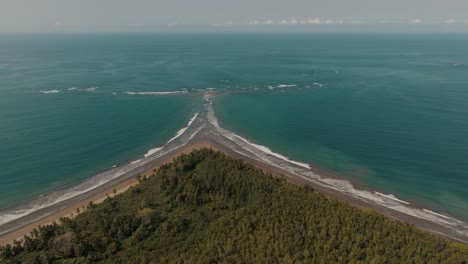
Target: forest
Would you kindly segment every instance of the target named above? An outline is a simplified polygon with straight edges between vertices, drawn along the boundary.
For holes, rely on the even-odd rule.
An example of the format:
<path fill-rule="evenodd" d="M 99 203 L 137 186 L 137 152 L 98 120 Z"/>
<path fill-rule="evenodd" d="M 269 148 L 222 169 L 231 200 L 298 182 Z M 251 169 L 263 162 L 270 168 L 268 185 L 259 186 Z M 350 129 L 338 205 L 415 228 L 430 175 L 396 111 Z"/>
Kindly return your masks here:
<path fill-rule="evenodd" d="M 468 246 L 451 242 L 402 222 L 390 219 L 375 211 L 359 209 L 335 198 L 322 195 L 309 186 L 301 186 L 288 183 L 284 177 L 274 176 L 240 160 L 232 158 L 223 153 L 204 148 L 178 157 L 171 162 L 163 165 L 149 178 L 139 178 L 142 183 L 122 194 L 110 198 L 98 205 L 90 204 L 87 210 L 72 219 L 62 218 L 60 222 L 38 228 L 22 240 L 0 248 L 0 259 L 2 263 L 464 263 L 468 263 Z"/>

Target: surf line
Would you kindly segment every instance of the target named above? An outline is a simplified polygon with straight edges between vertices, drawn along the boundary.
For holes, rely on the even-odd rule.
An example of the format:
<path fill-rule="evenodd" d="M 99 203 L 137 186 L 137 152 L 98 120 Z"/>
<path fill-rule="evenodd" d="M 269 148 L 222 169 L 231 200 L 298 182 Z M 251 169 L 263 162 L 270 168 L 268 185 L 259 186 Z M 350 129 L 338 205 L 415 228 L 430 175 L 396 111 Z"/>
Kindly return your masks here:
<path fill-rule="evenodd" d="M 395 201 L 405 204 L 409 205 L 410 203 L 399 199 L 397 198 L 393 195 L 392 194 L 388 195 L 378 192 L 375 191 L 375 193 L 379 195 Z"/>

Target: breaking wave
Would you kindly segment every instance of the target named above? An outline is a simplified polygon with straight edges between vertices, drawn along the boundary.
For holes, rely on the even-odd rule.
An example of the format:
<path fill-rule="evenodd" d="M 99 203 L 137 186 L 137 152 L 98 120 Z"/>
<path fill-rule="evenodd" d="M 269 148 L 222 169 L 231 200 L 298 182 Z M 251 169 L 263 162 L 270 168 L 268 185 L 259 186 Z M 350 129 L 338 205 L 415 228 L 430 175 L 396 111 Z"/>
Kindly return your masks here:
<path fill-rule="evenodd" d="M 452 217 L 426 209 L 411 206 L 409 202 L 402 200 L 391 194 L 386 194 L 366 189 L 358 189 L 349 181 L 337 178 L 325 177 L 313 171 L 310 165 L 302 162 L 293 160 L 283 155 L 276 153 L 267 147 L 255 143 L 220 126 L 211 104 L 212 94 L 205 94 L 204 111 L 196 113 L 189 121 L 185 127 L 177 131 L 176 135 L 160 147 L 150 149 L 140 158 L 129 163 L 111 169 L 95 176 L 78 185 L 66 190 L 50 193 L 19 205 L 3 210 L 0 214 L 0 234 L 13 230 L 15 226 L 13 221 L 40 210 L 85 193 L 114 180 L 131 178 L 151 168 L 151 162 L 182 147 L 193 140 L 211 140 L 230 150 L 255 161 L 272 166 L 282 173 L 296 177 L 334 191 L 342 193 L 348 196 L 372 205 L 388 208 L 388 211 L 397 212 L 417 218 L 429 221 L 448 230 L 448 235 L 468 241 L 468 224 Z M 43 213 L 40 217 L 44 217 Z"/>
<path fill-rule="evenodd" d="M 171 142 L 181 136 L 191 125 L 197 117 L 199 113 L 196 113 L 189 121 L 187 125 L 187 127 L 181 129 L 177 132 L 175 136 L 168 141 L 168 143 Z"/>
<path fill-rule="evenodd" d="M 182 90 L 178 91 L 174 91 L 156 92 L 135 92 L 127 91 L 129 92 L 125 92 L 130 95 L 151 95 L 155 96 L 160 95 L 169 95 L 182 94 L 186 94 L 189 92 L 186 90 Z"/>
<path fill-rule="evenodd" d="M 91 87 L 87 88 L 77 88 L 73 90 L 79 91 L 90 92 L 94 92 L 100 87 Z M 73 87 L 71 88 L 69 89 L 71 89 L 75 88 Z"/>
<path fill-rule="evenodd" d="M 186 132 L 194 123 L 199 113 L 196 113 L 190 120 L 186 126 L 178 131 L 175 136 L 161 147 L 153 148 L 143 155 L 143 157 L 120 166 L 115 165 L 110 169 L 98 174 L 79 184 L 67 189 L 53 192 L 37 197 L 33 199 L 0 211 L 0 235 L 9 232 L 17 227 L 13 224 L 9 224 L 14 221 L 39 211 L 39 210 L 55 206 L 70 199 L 86 193 L 117 179 L 121 179 L 130 178 L 142 173 L 151 167 L 150 162 L 155 160 L 168 153 L 187 144 L 204 126 L 193 129 L 189 132 Z M 34 217 L 30 221 L 30 223 L 56 212 L 52 210 L 46 210 L 50 211 Z"/>
<path fill-rule="evenodd" d="M 289 159 L 289 158 L 282 155 L 274 152 L 267 147 L 253 143 L 242 137 L 238 135 L 234 134 L 236 137 L 244 141 L 248 144 L 261 151 L 268 154 L 283 160 L 290 163 L 309 169 L 311 169 L 311 167 L 309 164 L 303 163 Z"/>
<path fill-rule="evenodd" d="M 393 195 L 391 194 L 387 195 L 379 192 L 374 192 L 379 195 L 393 200 L 404 204 L 411 204 L 408 202 L 404 201 L 397 198 Z"/>
<path fill-rule="evenodd" d="M 83 88 L 75 87 L 71 87 L 64 90 L 69 91 L 73 91 L 90 92 L 94 92 L 100 87 L 93 87 Z M 48 94 L 52 94 L 62 92 L 62 90 L 54 89 L 52 90 L 44 90 L 40 91 L 41 93 Z"/>
<path fill-rule="evenodd" d="M 46 90 L 40 91 L 40 93 L 47 94 L 51 94 L 60 93 L 61 91 L 62 90 L 58 90 L 54 89 L 55 90 Z"/>
<path fill-rule="evenodd" d="M 276 86 L 279 88 L 286 88 L 295 87 L 298 85 L 290 84 L 280 84 Z"/>

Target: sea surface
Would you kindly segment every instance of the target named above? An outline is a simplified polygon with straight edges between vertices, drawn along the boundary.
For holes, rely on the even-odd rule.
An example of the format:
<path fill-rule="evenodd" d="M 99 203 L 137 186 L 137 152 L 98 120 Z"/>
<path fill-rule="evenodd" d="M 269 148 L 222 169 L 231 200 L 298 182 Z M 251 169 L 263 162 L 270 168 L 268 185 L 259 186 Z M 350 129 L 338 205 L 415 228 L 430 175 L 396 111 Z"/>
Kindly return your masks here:
<path fill-rule="evenodd" d="M 258 33 L 201 34 L 189 33 L 168 34 L 0 34 L 0 210 L 34 197 L 72 186 L 102 171 L 139 158 L 150 150 L 161 146 L 176 135 L 203 105 L 203 94 L 214 93 L 213 106 L 220 125 L 255 143 L 302 163 L 308 163 L 333 172 L 357 185 L 370 188 L 380 193 L 468 221 L 468 34 L 442 34 Z"/>

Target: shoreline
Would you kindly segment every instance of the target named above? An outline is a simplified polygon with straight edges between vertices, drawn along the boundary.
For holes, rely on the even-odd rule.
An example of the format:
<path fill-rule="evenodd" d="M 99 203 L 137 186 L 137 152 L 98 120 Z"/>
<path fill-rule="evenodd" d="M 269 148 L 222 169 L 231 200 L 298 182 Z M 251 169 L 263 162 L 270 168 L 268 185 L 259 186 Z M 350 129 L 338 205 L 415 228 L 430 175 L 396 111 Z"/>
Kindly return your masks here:
<path fill-rule="evenodd" d="M 85 197 L 69 205 L 64 209 L 56 211 L 51 214 L 50 215 L 1 235 L 0 236 L 0 245 L 4 245 L 12 243 L 15 240 L 20 240 L 36 228 L 53 223 L 54 221 L 58 223 L 62 217 L 74 218 L 81 213 L 86 211 L 86 208 L 89 203 L 98 204 L 106 200 L 108 196 L 113 197 L 126 191 L 132 187 L 140 184 L 137 178 L 138 175 L 146 176 L 148 177 L 152 175 L 154 170 L 158 169 L 162 165 L 169 162 L 180 155 L 190 153 L 192 150 L 202 148 L 215 148 L 207 143 L 200 142 L 184 146 L 180 150 L 176 150 L 156 162 L 147 170 L 141 174 L 136 174 L 132 177 L 107 187 L 90 197 Z M 77 209 L 79 209 L 80 213 L 76 213 Z"/>
<path fill-rule="evenodd" d="M 163 164 L 170 162 L 182 154 L 186 154 L 195 149 L 204 148 L 210 148 L 216 151 L 220 151 L 229 156 L 239 159 L 275 176 L 283 175 L 289 183 L 303 186 L 307 185 L 312 187 L 315 191 L 333 199 L 337 199 L 343 202 L 366 211 L 375 211 L 389 218 L 413 225 L 422 230 L 451 241 L 468 244 L 468 238 L 443 225 L 398 211 L 389 207 L 358 198 L 348 193 L 319 184 L 312 179 L 306 179 L 282 167 L 275 163 L 269 164 L 262 160 L 257 160 L 235 150 L 213 138 L 198 136 L 192 140 L 192 135 L 185 144 L 166 153 L 146 164 L 141 165 L 138 170 L 129 172 L 129 174 L 123 175 L 76 197 L 70 198 L 55 205 L 45 208 L 14 221 L 11 229 L 0 236 L 0 245 L 9 244 L 15 240 L 19 240 L 39 226 L 50 224 L 54 221 L 59 222 L 60 217 L 75 217 L 78 208 L 82 212 L 91 201 L 95 204 L 99 204 L 107 198 L 124 192 L 133 186 L 139 184 L 137 176 L 142 175 L 149 176 Z M 323 179 L 334 180 L 344 180 L 343 177 L 312 164 L 309 169 L 319 175 Z M 374 193 L 378 190 L 350 182 L 356 190 L 363 190 Z M 412 204 L 410 208 L 422 210 L 428 210 L 420 206 Z M 36 212 L 40 217 L 34 216 Z"/>

